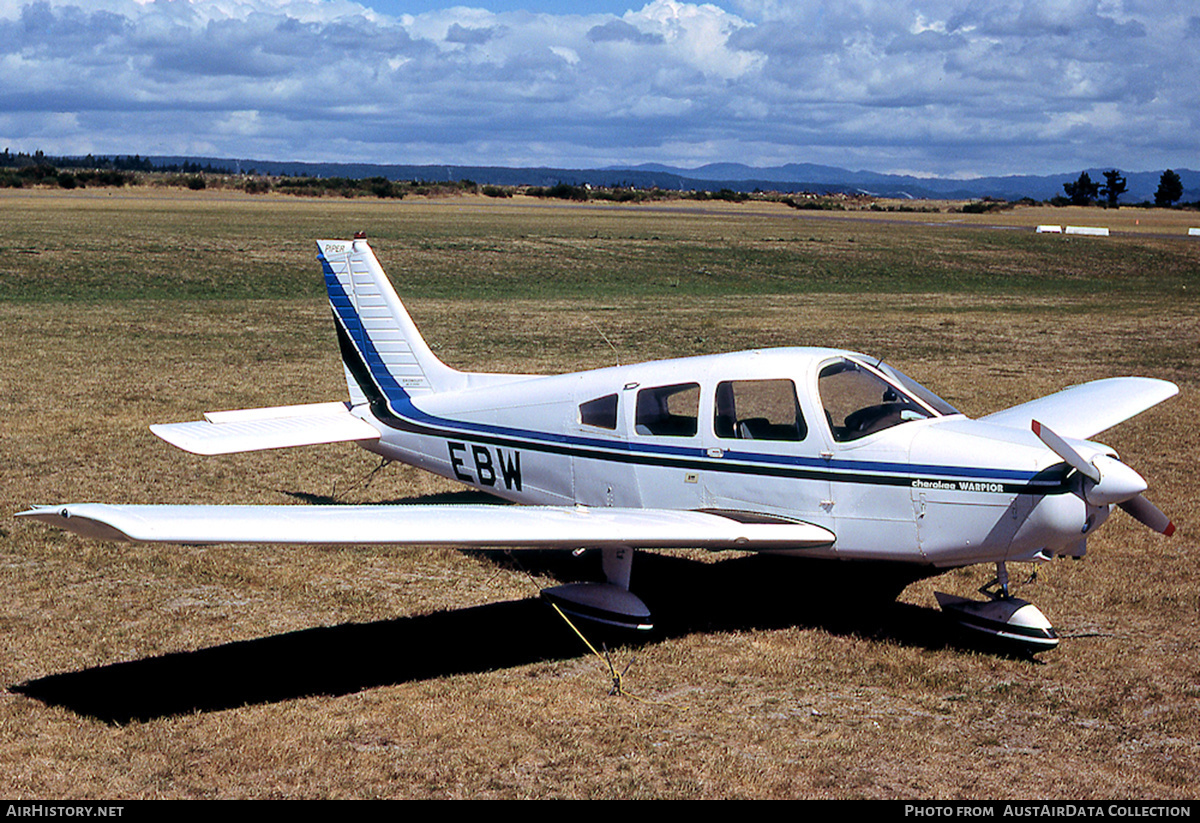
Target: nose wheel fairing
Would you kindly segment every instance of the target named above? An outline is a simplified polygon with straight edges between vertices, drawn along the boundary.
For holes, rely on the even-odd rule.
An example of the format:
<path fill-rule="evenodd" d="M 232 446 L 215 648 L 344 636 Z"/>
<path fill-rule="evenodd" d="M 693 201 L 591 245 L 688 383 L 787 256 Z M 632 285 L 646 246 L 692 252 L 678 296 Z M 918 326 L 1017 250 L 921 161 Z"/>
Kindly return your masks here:
<path fill-rule="evenodd" d="M 1040 609 L 1028 601 L 1010 596 L 1008 571 L 1005 563 L 997 563 L 997 577 L 978 590 L 990 598 L 986 601 L 975 601 L 936 591 L 935 596 L 941 608 L 964 628 L 991 636 L 1000 641 L 1032 653 L 1055 648 L 1059 641 L 1057 633 Z"/>
<path fill-rule="evenodd" d="M 985 634 L 1032 652 L 1054 649 L 1059 643 L 1058 634 L 1038 607 L 1023 599 L 1011 597 L 1000 597 L 987 601 L 975 601 L 939 592 L 934 592 L 940 607 L 960 625 L 967 629 Z"/>

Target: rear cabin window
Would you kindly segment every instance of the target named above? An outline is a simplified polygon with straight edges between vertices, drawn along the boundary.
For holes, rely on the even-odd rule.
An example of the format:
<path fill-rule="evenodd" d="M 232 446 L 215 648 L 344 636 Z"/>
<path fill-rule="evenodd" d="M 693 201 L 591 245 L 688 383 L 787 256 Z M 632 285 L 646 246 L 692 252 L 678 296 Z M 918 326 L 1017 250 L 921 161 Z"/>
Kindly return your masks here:
<path fill-rule="evenodd" d="M 696 435 L 700 389 L 697 383 L 686 383 L 639 390 L 637 397 L 635 429 L 638 434 L 647 435 L 689 437 Z"/>
<path fill-rule="evenodd" d="M 614 393 L 583 403 L 579 407 L 579 419 L 581 424 L 615 431 L 617 427 L 618 403 L 618 395 Z"/>
<path fill-rule="evenodd" d="M 803 441 L 807 435 L 807 428 L 798 404 L 794 383 L 787 379 L 727 381 L 718 384 L 715 399 L 714 429 L 718 438 L 776 441 Z"/>

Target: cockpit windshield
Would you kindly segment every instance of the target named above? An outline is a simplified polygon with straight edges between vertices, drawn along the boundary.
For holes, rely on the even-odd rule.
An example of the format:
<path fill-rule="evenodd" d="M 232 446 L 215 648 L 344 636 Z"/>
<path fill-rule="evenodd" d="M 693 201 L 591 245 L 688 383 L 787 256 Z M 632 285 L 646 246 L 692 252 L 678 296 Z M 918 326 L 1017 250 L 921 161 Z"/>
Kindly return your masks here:
<path fill-rule="evenodd" d="M 892 366 L 881 361 L 876 361 L 875 368 L 904 388 L 908 393 L 922 401 L 941 415 L 952 415 L 960 413 L 946 401 L 919 383 Z"/>
<path fill-rule="evenodd" d="M 949 404 L 897 370 L 882 363 L 871 365 L 848 358 L 841 358 L 822 367 L 818 381 L 819 393 L 834 439 L 839 442 L 853 441 L 906 422 L 957 413 Z"/>

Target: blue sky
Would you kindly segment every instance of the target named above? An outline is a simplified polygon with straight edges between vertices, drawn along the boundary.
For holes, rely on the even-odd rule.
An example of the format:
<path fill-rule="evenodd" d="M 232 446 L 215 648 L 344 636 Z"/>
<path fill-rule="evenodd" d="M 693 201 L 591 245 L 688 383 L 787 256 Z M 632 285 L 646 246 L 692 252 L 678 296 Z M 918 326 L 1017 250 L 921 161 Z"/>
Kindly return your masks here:
<path fill-rule="evenodd" d="M 0 0 L 0 145 L 24 151 L 209 155 L 255 159 L 582 167 L 657 162 L 689 167 L 728 160 L 763 166 L 808 162 L 892 172 L 965 177 L 988 174 L 1061 172 L 1102 165 L 1134 170 L 1200 166 L 1200 16 L 1191 5 L 1136 0 L 717 0 L 713 3 L 493 0 L 462 7 L 426 0 L 135 0 Z"/>

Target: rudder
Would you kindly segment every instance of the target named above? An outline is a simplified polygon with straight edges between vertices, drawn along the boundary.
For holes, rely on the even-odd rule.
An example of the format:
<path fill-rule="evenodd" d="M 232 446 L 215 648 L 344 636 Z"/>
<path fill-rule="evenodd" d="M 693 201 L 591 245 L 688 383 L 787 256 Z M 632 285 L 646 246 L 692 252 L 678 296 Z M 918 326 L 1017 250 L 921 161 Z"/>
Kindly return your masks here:
<path fill-rule="evenodd" d="M 352 241 L 318 240 L 319 259 L 323 267 L 329 300 L 338 328 L 348 387 L 354 405 L 374 400 L 380 395 L 395 403 L 408 396 L 417 396 L 456 387 L 462 381 L 462 375 L 442 362 L 428 347 L 396 293 L 365 238 L 359 236 Z"/>

